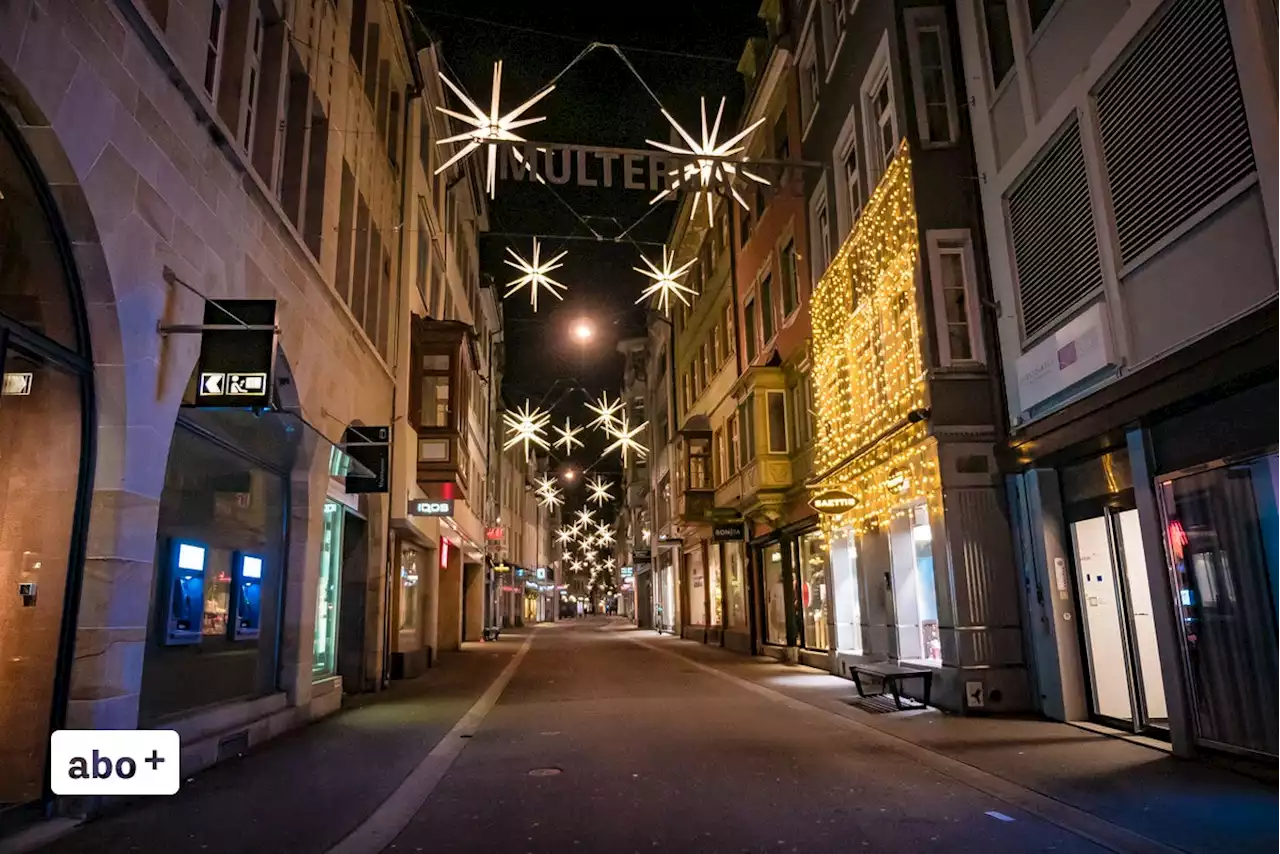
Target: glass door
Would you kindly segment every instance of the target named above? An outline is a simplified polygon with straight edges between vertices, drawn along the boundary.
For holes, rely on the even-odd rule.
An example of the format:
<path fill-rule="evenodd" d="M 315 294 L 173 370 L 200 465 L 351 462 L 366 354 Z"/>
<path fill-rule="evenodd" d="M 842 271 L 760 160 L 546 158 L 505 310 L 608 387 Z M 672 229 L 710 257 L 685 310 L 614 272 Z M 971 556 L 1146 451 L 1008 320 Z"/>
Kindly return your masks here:
<path fill-rule="evenodd" d="M 323 509 L 324 518 L 316 604 L 313 659 L 313 673 L 317 678 L 335 673 L 339 599 L 341 587 L 344 519 L 346 514 L 343 505 L 333 500 L 326 500 Z"/>
<path fill-rule="evenodd" d="M 1167 714 L 1144 550 L 1140 536 L 1138 512 L 1135 508 L 1105 507 L 1100 514 L 1072 522 L 1071 529 L 1093 714 L 1137 733 L 1150 726 L 1167 726 Z"/>

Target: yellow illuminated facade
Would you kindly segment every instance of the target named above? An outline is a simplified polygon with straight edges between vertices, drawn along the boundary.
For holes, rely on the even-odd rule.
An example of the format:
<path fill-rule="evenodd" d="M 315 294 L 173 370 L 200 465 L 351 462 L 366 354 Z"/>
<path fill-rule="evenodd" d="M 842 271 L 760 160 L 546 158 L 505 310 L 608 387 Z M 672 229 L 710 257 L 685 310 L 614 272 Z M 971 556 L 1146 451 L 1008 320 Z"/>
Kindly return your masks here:
<path fill-rule="evenodd" d="M 920 255 L 910 153 L 904 140 L 856 224 L 817 285 L 812 298 L 814 380 L 818 438 L 814 469 L 826 473 L 813 490 L 839 489 L 856 496 L 858 505 L 842 514 L 824 517 L 825 527 L 879 528 L 895 513 L 906 513 L 922 500 L 934 505 L 940 498 L 936 445 L 925 422 L 910 419 L 927 406 L 925 367 L 921 344 L 921 309 L 917 297 L 917 267 Z"/>

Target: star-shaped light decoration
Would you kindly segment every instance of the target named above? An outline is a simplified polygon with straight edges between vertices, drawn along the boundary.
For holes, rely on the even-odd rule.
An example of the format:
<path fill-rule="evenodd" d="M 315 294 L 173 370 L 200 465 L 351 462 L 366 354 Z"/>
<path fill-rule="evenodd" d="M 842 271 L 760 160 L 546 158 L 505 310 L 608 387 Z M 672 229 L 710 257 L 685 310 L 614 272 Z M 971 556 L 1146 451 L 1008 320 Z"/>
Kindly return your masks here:
<path fill-rule="evenodd" d="M 494 68 L 490 111 L 486 113 L 456 85 L 441 72 L 441 79 L 463 103 L 472 115 L 465 115 L 437 105 L 437 110 L 472 126 L 471 130 L 439 140 L 437 144 L 449 144 L 467 139 L 468 143 L 434 171 L 438 175 L 456 162 L 482 146 L 487 146 L 487 168 L 486 187 L 490 198 L 494 197 L 496 189 L 497 154 L 499 142 L 522 142 L 526 140 L 512 132 L 517 128 L 543 121 L 545 117 L 519 119 L 520 116 L 554 89 L 554 85 L 545 88 L 506 115 L 499 115 L 499 95 L 502 72 L 502 61 L 497 61 Z"/>
<path fill-rule="evenodd" d="M 601 546 L 610 545 L 614 542 L 615 536 L 613 530 L 602 523 L 602 524 L 597 530 L 596 537 L 597 541 Z"/>
<path fill-rule="evenodd" d="M 542 476 L 537 479 L 536 492 L 540 497 L 556 491 L 556 479 Z"/>
<path fill-rule="evenodd" d="M 589 423 L 587 427 L 600 427 L 608 435 L 612 436 L 615 429 L 619 422 L 619 414 L 624 409 L 621 398 L 610 402 L 607 389 L 594 404 L 588 403 L 586 407 L 597 415 L 596 419 Z"/>
<path fill-rule="evenodd" d="M 588 498 L 601 506 L 614 498 L 610 491 L 612 485 L 611 482 L 602 478 L 594 478 L 587 484 L 590 491 Z"/>
<path fill-rule="evenodd" d="M 733 185 L 739 173 L 761 184 L 770 185 L 766 179 L 749 171 L 742 164 L 724 160 L 744 150 L 745 146 L 737 145 L 765 120 L 764 116 L 725 142 L 716 142 L 726 101 L 723 97 L 713 125 L 708 132 L 705 96 L 701 101 L 702 142 L 695 141 L 666 110 L 661 110 L 664 116 L 688 146 L 688 149 L 652 140 L 645 140 L 652 145 L 667 152 L 693 158 L 667 173 L 675 179 L 650 202 L 656 203 L 684 185 L 694 186 L 695 197 L 691 216 L 696 215 L 700 201 L 706 196 L 708 223 L 713 225 L 714 190 L 721 188 L 736 199 L 748 211 L 749 207 Z"/>
<path fill-rule="evenodd" d="M 564 428 L 554 427 L 559 436 L 553 444 L 557 447 L 564 446 L 564 451 L 567 455 L 571 453 L 575 444 L 579 447 L 583 447 L 584 443 L 575 436 L 581 432 L 583 428 L 573 428 L 570 419 L 566 418 L 565 424 Z"/>
<path fill-rule="evenodd" d="M 585 527 L 590 525 L 595 522 L 594 516 L 591 510 L 587 508 L 582 508 L 576 512 L 576 518 L 578 522 Z"/>
<path fill-rule="evenodd" d="M 662 267 L 657 266 L 642 254 L 641 259 L 648 269 L 632 268 L 652 281 L 636 301 L 637 305 L 657 293 L 659 309 L 665 314 L 669 313 L 672 295 L 686 306 L 691 305 L 685 294 L 696 297 L 697 291 L 677 281 L 696 262 L 696 258 L 677 268 L 673 268 L 674 259 L 664 245 Z"/>
<path fill-rule="evenodd" d="M 613 570 L 616 565 L 615 559 L 611 556 L 606 558 L 603 565 L 605 569 L 609 570 Z"/>
<path fill-rule="evenodd" d="M 583 569 L 583 565 L 581 561 L 576 560 L 572 560 L 569 565 L 570 571 L 575 573 L 579 572 Z"/>
<path fill-rule="evenodd" d="M 647 426 L 647 420 L 634 428 L 630 428 L 625 413 L 621 418 L 621 424 L 612 434 L 615 440 L 613 444 L 606 448 L 602 456 L 616 449 L 620 451 L 623 465 L 627 465 L 628 451 L 632 452 L 641 458 L 647 457 L 648 449 L 635 440 Z"/>
<path fill-rule="evenodd" d="M 539 504 L 545 507 L 549 507 L 554 511 L 559 505 L 563 503 L 563 499 L 559 490 L 555 489 L 545 493 L 539 493 Z"/>
<path fill-rule="evenodd" d="M 549 260 L 540 260 L 540 242 L 534 237 L 533 244 L 532 260 L 526 260 L 508 246 L 506 250 L 512 259 L 503 259 L 505 264 L 521 272 L 521 276 L 507 283 L 508 290 L 504 295 L 504 299 L 510 297 L 526 285 L 530 288 L 532 310 L 537 311 L 539 289 L 544 290 L 559 300 L 563 299 L 558 290 L 567 290 L 567 286 L 550 277 L 550 273 L 564 266 L 557 262 L 567 254 L 567 250 L 561 252 Z"/>
<path fill-rule="evenodd" d="M 556 540 L 557 544 L 563 546 L 571 544 L 574 540 L 575 535 L 571 528 L 562 526 L 556 532 Z"/>
<path fill-rule="evenodd" d="M 509 435 L 503 449 L 507 450 L 523 442 L 526 461 L 530 458 L 530 444 L 535 444 L 546 450 L 549 447 L 542 434 L 551 417 L 540 409 L 532 408 L 527 400 L 522 408 L 513 412 L 504 412 L 504 419 Z"/>

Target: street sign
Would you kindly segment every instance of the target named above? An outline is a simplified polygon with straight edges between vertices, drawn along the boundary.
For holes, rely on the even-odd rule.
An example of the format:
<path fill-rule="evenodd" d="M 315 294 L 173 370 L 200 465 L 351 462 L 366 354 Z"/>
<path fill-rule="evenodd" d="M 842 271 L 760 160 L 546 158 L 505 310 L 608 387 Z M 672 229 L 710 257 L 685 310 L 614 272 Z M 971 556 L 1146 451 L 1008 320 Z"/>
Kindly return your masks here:
<path fill-rule="evenodd" d="M 712 527 L 713 542 L 719 543 L 740 541 L 744 541 L 744 531 L 742 522 L 737 522 L 732 524 L 717 524 Z"/>
<path fill-rule="evenodd" d="M 271 406 L 277 343 L 275 328 L 276 304 L 275 300 L 206 300 L 204 308 L 200 353 L 197 362 L 196 407 L 264 408 Z"/>
<path fill-rule="evenodd" d="M 345 478 L 345 491 L 350 494 L 363 493 L 387 493 L 389 488 L 390 428 L 385 426 L 361 426 L 349 426 L 342 435 L 343 451 L 373 475 L 347 474 Z"/>
<path fill-rule="evenodd" d="M 408 515 L 423 517 L 452 517 L 454 510 L 454 499 L 435 500 L 427 499 L 422 500 L 411 500 L 409 504 Z"/>

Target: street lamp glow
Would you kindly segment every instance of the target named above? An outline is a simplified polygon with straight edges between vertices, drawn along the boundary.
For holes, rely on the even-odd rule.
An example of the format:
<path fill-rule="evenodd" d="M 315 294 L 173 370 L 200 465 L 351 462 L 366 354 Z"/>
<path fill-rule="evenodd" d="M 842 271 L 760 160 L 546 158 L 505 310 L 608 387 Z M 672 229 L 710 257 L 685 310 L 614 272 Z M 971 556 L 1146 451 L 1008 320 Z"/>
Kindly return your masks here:
<path fill-rule="evenodd" d="M 587 320 L 578 320 L 574 325 L 572 329 L 572 334 L 574 338 L 580 342 L 585 342 L 591 339 L 594 334 L 594 330 Z"/>

